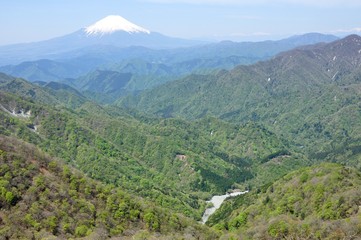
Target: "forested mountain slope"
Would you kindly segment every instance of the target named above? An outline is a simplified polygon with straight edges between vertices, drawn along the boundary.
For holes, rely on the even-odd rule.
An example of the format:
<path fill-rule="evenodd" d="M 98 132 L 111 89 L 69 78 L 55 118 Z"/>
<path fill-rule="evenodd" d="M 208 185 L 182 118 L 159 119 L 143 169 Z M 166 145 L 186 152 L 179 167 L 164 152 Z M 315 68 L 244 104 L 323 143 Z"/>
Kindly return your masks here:
<path fill-rule="evenodd" d="M 227 230 L 228 238 L 239 239 L 358 239 L 361 234 L 361 215 L 360 211 L 361 197 L 361 173 L 356 169 L 334 164 L 325 163 L 290 173 L 274 183 L 255 192 L 237 197 L 226 202 L 217 213 L 210 218 L 208 224 L 219 230 Z"/>
<path fill-rule="evenodd" d="M 0 136 L 0 239 L 50 239 L 59 238 L 64 239 L 68 238 L 107 239 L 115 236 L 123 239 L 146 238 L 170 239 L 175 238 L 206 239 L 213 239 L 216 235 L 206 228 L 199 225 L 195 222 L 180 215 L 161 209 L 154 204 L 129 194 L 113 185 L 104 185 L 67 166 L 59 159 L 52 158 L 40 151 L 35 146 L 11 137 Z"/>
<path fill-rule="evenodd" d="M 258 124 L 250 123 L 235 125 L 212 118 L 206 118 L 193 122 L 177 119 L 161 119 L 145 117 L 139 114 L 128 113 L 118 107 L 104 107 L 86 100 L 70 109 L 65 107 L 71 98 L 79 96 L 71 91 L 67 97 L 48 104 L 44 103 L 50 95 L 57 87 L 52 88 L 37 86 L 27 83 L 26 89 L 17 84 L 17 96 L 0 91 L 0 100 L 1 106 L 0 115 L 3 120 L 0 133 L 9 136 L 13 136 L 34 144 L 52 156 L 58 157 L 95 179 L 121 187 L 133 193 L 153 200 L 160 206 L 170 208 L 199 220 L 204 210 L 206 199 L 213 193 L 222 193 L 227 190 L 241 185 L 245 186 L 245 181 L 255 181 L 260 184 L 271 181 L 291 170 L 309 163 L 295 148 L 289 148 L 288 143 Z M 5 88 L 22 80 L 4 76 L 3 80 Z M 35 95 L 29 99 L 29 91 L 36 89 Z M 284 162 L 282 168 L 277 167 L 279 162 Z M 61 88 L 63 92 L 67 88 Z"/>
<path fill-rule="evenodd" d="M 138 96 L 122 100 L 119 104 L 164 117 L 179 117 L 189 119 L 197 119 L 207 115 L 214 116 L 235 123 L 253 121 L 265 124 L 268 128 L 281 136 L 285 137 L 308 154 L 310 158 L 337 161 L 347 161 L 357 166 L 360 150 L 359 146 L 361 113 L 360 109 L 361 53 L 361 36 L 352 35 L 343 39 L 327 44 L 316 45 L 302 49 L 298 49 L 283 53 L 271 60 L 248 66 L 240 66 L 230 71 L 223 71 L 215 75 L 193 75 L 178 81 L 173 82 L 143 93 Z M 350 156 L 345 160 L 344 155 Z"/>

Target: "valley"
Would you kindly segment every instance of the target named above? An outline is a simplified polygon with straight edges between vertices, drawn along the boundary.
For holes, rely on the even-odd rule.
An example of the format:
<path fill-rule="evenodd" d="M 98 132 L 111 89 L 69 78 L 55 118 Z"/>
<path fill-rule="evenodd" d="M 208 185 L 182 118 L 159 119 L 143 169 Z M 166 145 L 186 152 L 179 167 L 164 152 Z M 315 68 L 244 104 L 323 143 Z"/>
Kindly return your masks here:
<path fill-rule="evenodd" d="M 245 194 L 249 191 L 240 192 L 237 191 L 230 193 L 227 193 L 223 195 L 218 195 L 212 196 L 212 198 L 206 203 L 210 205 L 210 207 L 207 207 L 204 212 L 202 218 L 202 223 L 205 224 L 208 220 L 211 215 L 214 214 L 217 209 L 219 209 L 222 204 L 227 198 L 234 197 L 240 195 Z"/>
<path fill-rule="evenodd" d="M 342 38 L 326 34 L 310 33 L 273 41 L 249 42 L 210 42 L 169 37 L 134 24 L 119 16 L 110 16 L 68 35 L 44 41 L 0 47 L 0 239 L 357 239 L 361 234 L 360 220 L 361 148 L 361 36 L 353 34 Z"/>

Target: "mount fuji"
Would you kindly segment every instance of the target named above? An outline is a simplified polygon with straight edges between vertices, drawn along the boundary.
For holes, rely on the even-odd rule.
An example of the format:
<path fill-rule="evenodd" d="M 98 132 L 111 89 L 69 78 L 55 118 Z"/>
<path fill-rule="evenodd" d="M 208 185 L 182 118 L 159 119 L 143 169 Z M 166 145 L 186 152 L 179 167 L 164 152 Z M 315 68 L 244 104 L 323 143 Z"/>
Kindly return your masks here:
<path fill-rule="evenodd" d="M 120 31 L 128 32 L 129 34 L 138 33 L 143 33 L 150 34 L 150 31 L 134 24 L 132 23 L 120 16 L 115 15 L 111 15 L 107 17 L 86 28 L 84 31 L 89 35 L 87 36 L 95 35 L 99 35 L 103 36 L 105 34 L 111 34 L 115 32 Z"/>
<path fill-rule="evenodd" d="M 0 65 L 17 64 L 21 62 L 42 59 L 56 59 L 62 57 L 68 53 L 81 52 L 87 51 L 87 49 L 94 49 L 108 47 L 124 48 L 131 47 L 144 47 L 154 49 L 167 49 L 183 47 L 188 47 L 203 44 L 203 42 L 176 38 L 166 36 L 159 33 L 150 31 L 131 22 L 120 16 L 114 15 L 110 15 L 89 26 L 67 35 L 40 42 L 0 46 Z"/>

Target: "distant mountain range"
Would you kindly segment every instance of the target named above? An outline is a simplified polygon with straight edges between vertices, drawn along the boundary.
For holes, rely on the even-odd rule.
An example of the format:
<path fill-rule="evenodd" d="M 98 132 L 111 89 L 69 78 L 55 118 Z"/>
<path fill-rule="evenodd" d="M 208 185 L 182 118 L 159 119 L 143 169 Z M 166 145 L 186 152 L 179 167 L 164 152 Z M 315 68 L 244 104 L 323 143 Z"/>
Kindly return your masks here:
<path fill-rule="evenodd" d="M 17 64 L 26 61 L 32 61 L 40 59 L 55 59 L 62 55 L 75 50 L 79 50 L 87 47 L 112 46 L 120 48 L 124 48 L 132 46 L 141 46 L 149 48 L 160 49 L 183 47 L 187 47 L 202 44 L 205 42 L 175 38 L 166 36 L 159 33 L 149 31 L 130 22 L 119 16 L 109 16 L 92 25 L 67 35 L 40 42 L 19 44 L 0 47 L 0 65 Z"/>
<path fill-rule="evenodd" d="M 311 33 L 276 41 L 252 42 L 243 42 L 239 43 L 228 41 L 208 44 L 192 41 L 169 38 L 145 29 L 134 24 L 119 16 L 109 16 L 94 24 L 75 33 L 46 41 L 35 43 L 0 47 L 0 63 L 20 63 L 15 65 L 8 65 L 0 67 L 0 72 L 34 81 L 50 82 L 54 81 L 68 84 L 98 101 L 110 103 L 123 95 L 137 93 L 146 89 L 152 88 L 169 81 L 173 81 L 193 73 L 203 74 L 216 72 L 222 69 L 229 70 L 240 64 L 247 65 L 262 60 L 266 60 L 283 51 L 310 44 L 335 41 L 338 37 L 315 33 Z M 101 88 L 106 92 L 99 92 Z M 128 76 L 125 81 L 124 76 Z"/>

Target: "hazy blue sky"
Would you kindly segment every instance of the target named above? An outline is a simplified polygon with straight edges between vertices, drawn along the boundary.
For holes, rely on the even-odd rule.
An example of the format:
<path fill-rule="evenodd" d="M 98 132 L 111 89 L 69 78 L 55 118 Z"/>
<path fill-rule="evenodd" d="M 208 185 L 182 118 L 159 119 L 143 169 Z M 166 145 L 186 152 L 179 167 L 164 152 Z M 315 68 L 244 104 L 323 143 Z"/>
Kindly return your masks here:
<path fill-rule="evenodd" d="M 145 28 L 171 36 L 186 38 L 192 38 L 215 39 L 219 40 L 228 39 L 240 41 L 248 40 L 277 39 L 287 36 L 309 32 L 315 32 L 339 34 L 345 34 L 351 32 L 361 32 L 361 0 L 130 0 L 18 0 L 14 1 L 1 1 L 0 27 L 1 31 L 0 45 L 24 42 L 43 40 L 73 32 L 83 27 L 88 26 L 106 16 L 113 14 L 120 15 L 132 22 Z"/>

